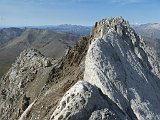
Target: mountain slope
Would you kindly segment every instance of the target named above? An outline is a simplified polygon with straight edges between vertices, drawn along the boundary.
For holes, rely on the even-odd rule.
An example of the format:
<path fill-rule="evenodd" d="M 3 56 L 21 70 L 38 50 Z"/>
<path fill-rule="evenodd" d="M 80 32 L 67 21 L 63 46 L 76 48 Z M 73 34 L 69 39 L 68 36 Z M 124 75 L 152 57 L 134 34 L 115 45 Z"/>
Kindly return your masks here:
<path fill-rule="evenodd" d="M 18 55 L 25 49 L 31 48 L 35 48 L 37 49 L 43 54 L 48 57 L 52 57 L 56 59 L 62 57 L 65 52 L 65 50 L 79 39 L 79 36 L 69 34 L 52 32 L 47 30 L 33 29 L 23 29 L 23 30 L 16 28 L 9 28 L 6 30 L 9 31 L 5 34 L 12 34 L 10 35 L 5 35 L 3 32 L 2 36 L 1 41 L 5 41 L 4 37 L 6 36 L 7 37 L 6 41 L 7 40 L 0 49 L 0 64 L 1 68 L 0 73 L 0 78 L 11 66 L 11 65 L 15 60 Z M 2 31 L 6 31 L 5 29 L 2 29 Z M 14 33 L 16 35 L 11 35 Z M 20 33 L 18 32 L 21 31 Z"/>
<path fill-rule="evenodd" d="M 149 24 L 145 24 L 133 26 L 133 27 L 136 31 L 136 32 L 142 36 L 148 37 L 153 39 L 157 39 L 158 38 L 159 40 L 160 36 L 160 33 L 159 35 L 160 31 L 160 24 L 158 23 L 147 23 Z"/>
<path fill-rule="evenodd" d="M 34 28 L 43 29 L 56 32 L 59 32 L 72 34 L 86 36 L 84 35 L 89 35 L 91 28 L 90 26 L 75 25 L 67 24 L 61 24 L 63 25 L 59 25 L 51 26 L 53 25 L 48 26 L 50 25 L 46 26 L 48 25 L 44 26 L 27 26 L 27 28 Z M 21 27 L 24 28 L 26 27 Z"/>
<path fill-rule="evenodd" d="M 139 35 L 141 35 L 144 39 L 145 42 L 146 40 L 147 45 L 155 48 L 156 49 L 156 53 L 159 58 L 160 56 L 159 52 L 160 54 L 160 24 L 158 23 L 147 23 L 149 24 L 145 24 L 133 26 L 133 27 Z"/>
<path fill-rule="evenodd" d="M 0 46 L 3 46 L 4 45 L 15 38 L 21 35 L 24 30 L 23 29 L 15 28 L 3 28 L 5 29 L 0 29 Z"/>

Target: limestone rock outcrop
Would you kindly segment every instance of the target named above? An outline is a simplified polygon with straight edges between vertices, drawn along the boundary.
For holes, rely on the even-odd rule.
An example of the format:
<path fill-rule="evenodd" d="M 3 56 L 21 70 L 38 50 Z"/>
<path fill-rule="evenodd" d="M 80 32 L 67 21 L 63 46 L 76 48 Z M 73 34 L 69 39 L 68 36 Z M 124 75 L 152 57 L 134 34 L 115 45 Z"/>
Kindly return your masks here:
<path fill-rule="evenodd" d="M 110 106 L 114 106 L 108 99 L 103 96 L 96 86 L 94 86 L 85 81 L 78 81 L 70 90 L 66 92 L 59 105 L 52 115 L 50 120 L 56 120 L 60 119 L 69 120 L 86 120 L 90 118 L 91 120 L 96 118 L 99 111 L 98 110 L 104 109 L 104 114 L 106 114 L 108 118 L 118 118 L 118 115 L 122 117 L 121 118 L 125 119 L 125 115 L 121 114 L 119 113 L 121 113 L 118 109 L 113 110 Z M 93 110 L 95 113 L 92 114 Z M 104 116 L 106 115 L 102 115 Z M 91 118 L 90 117 L 91 115 Z"/>

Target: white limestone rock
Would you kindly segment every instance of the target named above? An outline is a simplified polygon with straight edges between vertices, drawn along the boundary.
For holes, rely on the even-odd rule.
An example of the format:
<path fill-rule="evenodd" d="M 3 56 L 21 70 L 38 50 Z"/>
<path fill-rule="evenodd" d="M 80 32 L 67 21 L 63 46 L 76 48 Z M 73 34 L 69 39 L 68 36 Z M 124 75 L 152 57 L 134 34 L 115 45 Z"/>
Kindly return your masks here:
<path fill-rule="evenodd" d="M 109 97 L 114 103 L 118 105 L 120 109 L 131 117 L 135 116 L 138 120 L 160 120 L 160 79 L 151 70 L 155 67 L 151 64 L 152 60 L 149 61 L 148 55 L 144 48 L 144 44 L 142 40 L 134 31 L 123 18 L 114 18 L 107 20 L 101 20 L 95 28 L 99 30 L 104 32 L 100 35 L 97 35 L 97 33 L 94 33 L 90 47 L 86 56 L 85 67 L 84 80 L 86 80 L 93 85 L 94 85 L 101 89 L 103 93 Z M 121 26 L 118 28 L 117 30 L 117 26 Z M 130 112 L 127 110 L 130 109 Z"/>
<path fill-rule="evenodd" d="M 79 81 L 65 94 L 60 103 L 60 104 L 54 112 L 51 118 L 53 120 L 57 120 L 61 119 L 65 120 L 69 119 L 76 120 L 85 119 L 89 118 L 89 114 L 96 108 L 94 107 L 102 108 L 104 104 L 105 107 L 106 105 L 103 99 L 100 96 L 100 99 L 97 99 L 99 95 L 98 94 L 98 90 L 96 89 L 91 85 L 84 81 Z M 102 103 L 99 105 L 97 104 Z"/>
<path fill-rule="evenodd" d="M 90 120 L 119 120 L 120 118 L 114 113 L 105 108 L 105 109 L 94 111 L 89 119 Z"/>
<path fill-rule="evenodd" d="M 112 108 L 109 107 L 112 103 L 104 99 L 102 95 L 100 94 L 98 89 L 94 86 L 85 81 L 78 81 L 70 90 L 66 92 L 59 104 L 57 108 L 52 115 L 50 120 L 88 120 L 93 112 L 101 109 L 108 108 L 106 113 L 108 112 L 110 115 L 110 117 L 116 117 L 117 115 L 117 114 L 122 117 L 121 118 L 125 119 L 126 117 L 122 112 L 117 109 L 118 110 L 113 111 Z M 112 106 L 114 106 L 113 104 Z"/>

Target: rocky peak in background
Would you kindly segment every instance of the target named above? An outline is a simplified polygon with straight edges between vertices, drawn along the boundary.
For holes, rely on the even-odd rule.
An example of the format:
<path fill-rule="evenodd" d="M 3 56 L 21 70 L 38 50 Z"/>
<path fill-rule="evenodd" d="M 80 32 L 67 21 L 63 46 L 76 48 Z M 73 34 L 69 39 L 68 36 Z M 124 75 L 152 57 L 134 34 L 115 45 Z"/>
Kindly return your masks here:
<path fill-rule="evenodd" d="M 22 120 L 36 120 L 34 119 L 43 120 L 117 120 L 160 120 L 159 105 L 160 107 L 160 85 L 159 62 L 157 59 L 154 48 L 149 47 L 144 43 L 142 38 L 136 34 L 127 21 L 120 17 L 112 17 L 114 18 L 104 19 L 97 22 L 93 28 L 89 37 L 84 37 L 71 48 L 67 50 L 66 54 L 60 59 L 56 61 L 45 57 L 36 50 L 33 49 L 22 52 L 20 56 L 0 82 L 1 87 L 0 108 L 2 114 L 0 114 L 0 119 L 5 120 L 13 120 L 17 119 Z"/>
<path fill-rule="evenodd" d="M 29 106 L 29 102 L 27 105 L 25 102 L 28 102 L 24 100 L 26 99 L 27 101 L 26 93 L 26 86 L 31 82 L 38 76 L 39 72 L 44 70 L 46 66 L 47 67 L 48 67 L 52 65 L 53 60 L 49 58 L 45 58 L 40 52 L 35 49 L 28 49 L 23 51 L 9 70 L 6 75 L 2 77 L 0 85 L 0 89 L 1 93 L 0 101 L 1 107 L 0 105 L 1 116 L 0 116 L 3 120 L 3 117 L 7 117 L 5 118 L 9 119 L 11 113 L 8 113 L 12 111 L 15 115 L 16 115 L 21 114 L 25 109 L 23 108 L 27 108 Z M 14 111 L 16 110 L 13 108 L 17 101 L 20 100 L 21 96 L 23 96 L 23 99 L 22 106 L 18 111 Z M 33 96 L 36 97 L 38 96 Z M 15 113 L 17 112 L 17 114 Z M 24 105 L 23 103 L 24 102 Z"/>

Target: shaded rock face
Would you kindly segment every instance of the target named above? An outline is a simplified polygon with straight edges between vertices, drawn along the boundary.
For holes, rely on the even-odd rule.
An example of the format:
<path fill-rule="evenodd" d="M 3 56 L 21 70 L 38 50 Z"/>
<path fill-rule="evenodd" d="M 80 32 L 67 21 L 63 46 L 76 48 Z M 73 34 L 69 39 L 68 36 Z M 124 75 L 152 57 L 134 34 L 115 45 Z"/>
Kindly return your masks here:
<path fill-rule="evenodd" d="M 121 17 L 114 17 L 116 18 L 104 19 L 96 23 L 91 32 L 90 37 L 83 37 L 73 48 L 68 50 L 63 58 L 57 61 L 45 57 L 36 50 L 33 49 L 22 52 L 20 56 L 12 67 L 2 79 L 0 85 L 1 96 L 0 99 L 0 111 L 1 109 L 0 119 L 5 120 L 13 120 L 17 119 L 22 120 L 36 120 L 34 119 L 43 120 L 138 120 L 160 120 L 160 93 L 159 64 L 154 49 L 149 47 L 144 43 L 142 38 L 136 34 L 134 30 L 130 26 L 128 22 Z"/>

